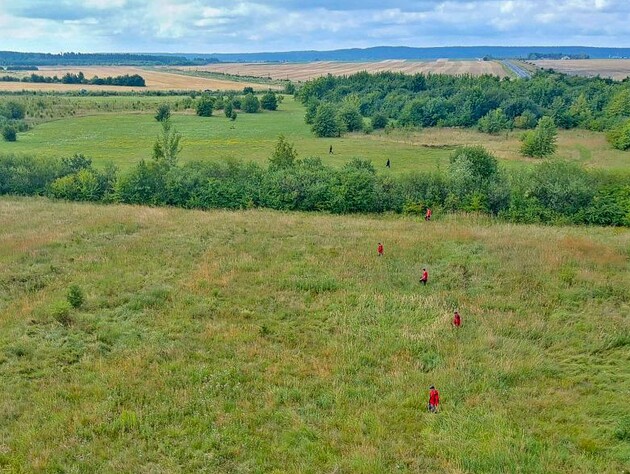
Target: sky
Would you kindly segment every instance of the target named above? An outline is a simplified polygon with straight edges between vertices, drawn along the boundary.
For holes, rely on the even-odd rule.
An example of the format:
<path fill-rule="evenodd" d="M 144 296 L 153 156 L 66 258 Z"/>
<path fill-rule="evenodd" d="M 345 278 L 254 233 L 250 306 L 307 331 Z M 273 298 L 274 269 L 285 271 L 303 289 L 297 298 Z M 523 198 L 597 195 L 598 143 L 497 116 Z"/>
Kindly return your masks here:
<path fill-rule="evenodd" d="M 630 0 L 404 0 L 398 1 L 376 0 L 20 0 L 0 0 L 0 50 L 47 52 L 130 52 L 219 53 L 337 49 L 378 46 L 413 46 L 417 47 L 493 45 L 518 46 L 564 45 L 630 47 Z"/>

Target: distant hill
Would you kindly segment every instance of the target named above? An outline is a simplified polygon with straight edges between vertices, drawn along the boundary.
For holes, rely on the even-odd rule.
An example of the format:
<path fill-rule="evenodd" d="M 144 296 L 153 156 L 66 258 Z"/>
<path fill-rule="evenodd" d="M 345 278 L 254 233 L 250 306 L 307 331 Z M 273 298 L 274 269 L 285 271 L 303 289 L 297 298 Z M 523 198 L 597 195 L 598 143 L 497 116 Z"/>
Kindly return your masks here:
<path fill-rule="evenodd" d="M 434 47 L 428 48 L 379 46 L 365 49 L 356 48 L 325 51 L 302 51 L 243 53 L 183 53 L 179 54 L 159 53 L 146 53 L 142 54 L 128 53 L 64 53 L 60 54 L 0 51 L 0 67 L 45 66 L 122 65 L 135 66 L 158 66 L 191 65 L 214 62 L 301 62 L 324 61 L 379 61 L 391 59 L 406 60 L 433 60 L 441 58 L 462 59 L 490 58 L 497 59 L 521 59 L 562 57 L 602 59 L 613 58 L 630 58 L 630 48 L 602 48 L 578 46 L 558 46 L 505 47 L 489 46 L 457 47 Z"/>
<path fill-rule="evenodd" d="M 487 57 L 491 57 L 496 59 L 517 58 L 525 59 L 532 55 L 586 56 L 597 59 L 630 57 L 630 48 L 601 48 L 577 46 L 558 46 L 505 47 L 489 46 L 457 47 L 438 47 L 426 48 L 382 46 L 362 49 L 343 49 L 328 51 L 300 51 L 223 54 L 219 53 L 206 55 L 200 54 L 182 55 L 190 59 L 212 58 L 224 62 L 299 62 L 322 61 L 378 61 L 390 59 L 421 60 L 432 60 L 441 58 L 460 59 L 473 59 Z"/>
<path fill-rule="evenodd" d="M 0 51 L 0 66 L 10 66 L 11 68 L 33 66 L 82 66 L 91 65 L 104 66 L 115 65 L 138 66 L 169 65 L 190 65 L 198 63 L 192 58 L 187 58 L 182 56 L 150 54 L 116 53 L 64 53 L 60 54 Z M 204 58 L 203 62 L 208 62 L 208 58 Z"/>

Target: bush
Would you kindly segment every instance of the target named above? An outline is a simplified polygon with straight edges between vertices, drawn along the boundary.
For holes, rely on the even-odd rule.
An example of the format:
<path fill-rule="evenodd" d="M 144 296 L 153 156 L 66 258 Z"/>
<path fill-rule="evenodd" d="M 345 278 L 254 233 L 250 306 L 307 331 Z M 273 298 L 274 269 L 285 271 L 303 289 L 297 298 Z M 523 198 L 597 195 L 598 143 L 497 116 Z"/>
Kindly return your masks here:
<path fill-rule="evenodd" d="M 160 122 L 164 121 L 169 119 L 171 115 L 171 110 L 169 105 L 167 104 L 160 104 L 158 107 L 155 117 L 156 120 Z"/>
<path fill-rule="evenodd" d="M 9 101 L 4 104 L 0 104 L 0 116 L 3 116 L 10 120 L 19 120 L 24 119 L 25 115 L 25 108 L 23 104 L 13 101 Z"/>
<path fill-rule="evenodd" d="M 10 125 L 7 125 L 2 128 L 2 135 L 4 140 L 8 142 L 15 142 L 17 139 L 17 132 L 14 126 Z"/>
<path fill-rule="evenodd" d="M 329 104 L 322 104 L 317 107 L 317 111 L 313 121 L 312 130 L 315 135 L 319 137 L 340 137 L 342 128 L 339 122 L 335 108 Z"/>
<path fill-rule="evenodd" d="M 70 314 L 72 307 L 67 301 L 57 301 L 50 306 L 49 310 L 52 317 L 59 323 L 65 326 L 69 325 L 73 321 Z"/>
<path fill-rule="evenodd" d="M 363 120 L 358 108 L 354 105 L 346 104 L 339 110 L 338 119 L 341 125 L 343 130 L 350 132 L 361 131 L 363 128 Z"/>
<path fill-rule="evenodd" d="M 233 106 L 231 102 L 228 102 L 224 107 L 224 113 L 227 118 L 231 118 L 232 114 L 234 110 Z"/>
<path fill-rule="evenodd" d="M 557 130 L 552 117 L 544 116 L 539 120 L 535 130 L 525 133 L 522 137 L 521 153 L 526 156 L 535 157 L 544 157 L 553 154 L 556 150 Z"/>
<path fill-rule="evenodd" d="M 206 94 L 205 94 L 200 97 L 197 103 L 196 108 L 196 112 L 198 116 L 207 117 L 211 117 L 214 109 L 214 102 L 213 98 Z"/>
<path fill-rule="evenodd" d="M 388 119 L 384 114 L 380 113 L 376 113 L 372 116 L 372 120 L 371 122 L 373 129 L 384 129 L 388 124 Z"/>
<path fill-rule="evenodd" d="M 607 135 L 608 140 L 614 148 L 621 150 L 630 150 L 630 120 L 627 120 L 611 130 Z"/>
<path fill-rule="evenodd" d="M 505 114 L 501 108 L 498 108 L 489 112 L 478 121 L 478 129 L 482 132 L 492 134 L 497 134 L 504 130 L 512 129 L 512 123 Z"/>
<path fill-rule="evenodd" d="M 260 102 L 258 98 L 253 94 L 251 93 L 244 96 L 242 107 L 244 112 L 249 113 L 258 113 L 260 110 Z"/>
<path fill-rule="evenodd" d="M 80 308 L 83 304 L 85 300 L 84 294 L 81 288 L 78 285 L 74 284 L 68 288 L 67 296 L 67 300 L 70 305 L 74 308 Z"/>
<path fill-rule="evenodd" d="M 278 100 L 275 93 L 269 91 L 262 96 L 260 100 L 261 109 L 273 111 L 277 109 L 278 105 Z"/>

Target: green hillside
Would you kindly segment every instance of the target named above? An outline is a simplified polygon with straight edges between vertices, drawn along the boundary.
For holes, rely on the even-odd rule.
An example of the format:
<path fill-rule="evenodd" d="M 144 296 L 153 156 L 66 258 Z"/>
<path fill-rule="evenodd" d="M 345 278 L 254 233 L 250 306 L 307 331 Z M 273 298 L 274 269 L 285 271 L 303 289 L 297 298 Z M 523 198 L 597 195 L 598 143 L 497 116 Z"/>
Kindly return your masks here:
<path fill-rule="evenodd" d="M 177 209 L 73 204 L 39 198 L 0 198 L 0 472 L 176 473 L 180 472 L 245 473 L 521 472 L 526 473 L 624 472 L 630 464 L 630 233 L 627 229 L 517 226 L 472 216 L 436 216 L 432 223 L 402 217 L 336 216 L 265 211 L 202 212 Z M 438 415 L 425 412 L 429 385 L 439 388 L 443 404 Z M 86 299 L 78 309 L 64 303 L 70 286 L 78 284 Z M 456 330 L 449 324 L 455 308 L 462 314 L 463 326 Z M 417 283 L 423 266 L 430 270 L 426 288 Z M 384 242 L 385 257 L 376 257 L 377 242 Z"/>

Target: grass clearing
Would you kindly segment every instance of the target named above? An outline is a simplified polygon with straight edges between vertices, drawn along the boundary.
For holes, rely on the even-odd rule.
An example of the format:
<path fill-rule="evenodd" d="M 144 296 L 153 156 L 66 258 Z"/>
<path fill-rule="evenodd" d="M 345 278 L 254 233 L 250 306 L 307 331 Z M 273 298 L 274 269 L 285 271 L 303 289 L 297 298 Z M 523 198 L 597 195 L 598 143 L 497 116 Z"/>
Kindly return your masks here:
<path fill-rule="evenodd" d="M 223 160 L 232 158 L 266 163 L 280 134 L 294 143 L 301 157 L 320 156 L 325 163 L 340 167 L 355 156 L 370 159 L 383 173 L 386 160 L 391 158 L 392 168 L 386 172 L 401 173 L 412 171 L 425 171 L 447 166 L 450 153 L 456 146 L 480 144 L 492 151 L 507 166 L 532 166 L 541 161 L 520 156 L 520 131 L 493 136 L 468 129 L 431 128 L 418 131 L 395 130 L 390 133 L 379 131 L 368 135 L 360 133 L 332 139 L 316 138 L 304 122 L 304 108 L 290 97 L 285 98 L 278 111 L 253 114 L 240 113 L 235 123 L 227 120 L 219 110 L 212 118 L 200 118 L 190 112 L 178 112 L 173 115 L 174 126 L 183 134 L 181 161 L 198 160 Z M 183 97 L 117 97 L 113 98 L 58 98 L 76 104 L 68 109 L 68 114 L 82 114 L 82 101 L 89 109 L 99 111 L 87 116 L 72 116 L 39 124 L 29 131 L 19 134 L 17 143 L 0 142 L 0 151 L 43 156 L 69 156 L 75 153 L 81 153 L 93 159 L 95 163 L 113 162 L 124 169 L 129 167 L 143 158 L 148 159 L 160 127 L 153 117 L 158 104 L 169 101 L 175 109 L 181 106 Z M 629 153 L 613 149 L 607 142 L 604 134 L 580 130 L 560 131 L 557 155 L 592 168 L 628 172 Z M 333 146 L 334 154 L 328 155 L 329 145 Z M 36 120 L 46 120 L 45 112 Z"/>
<path fill-rule="evenodd" d="M 268 212 L 205 212 L 137 207 L 81 205 L 37 199 L 1 198 L 0 213 L 0 468 L 12 472 L 411 472 L 623 472 L 630 461 L 628 431 L 630 268 L 630 231 L 622 229 L 519 226 L 494 223 L 486 218 L 437 216 L 429 225 L 414 219 Z M 86 301 L 59 321 L 54 316 L 72 283 L 84 291 Z M 440 415 L 425 413 L 429 384 L 440 388 L 443 401 Z M 463 328 L 454 332 L 449 323 L 454 308 L 463 315 Z M 426 289 L 416 282 L 423 265 L 431 272 Z M 376 258 L 376 242 L 385 243 L 385 257 Z"/>

